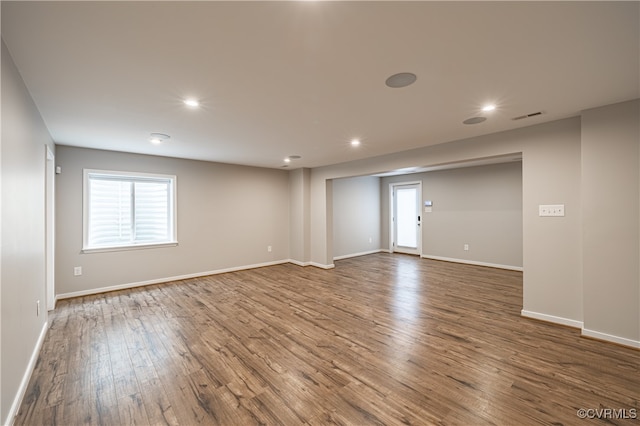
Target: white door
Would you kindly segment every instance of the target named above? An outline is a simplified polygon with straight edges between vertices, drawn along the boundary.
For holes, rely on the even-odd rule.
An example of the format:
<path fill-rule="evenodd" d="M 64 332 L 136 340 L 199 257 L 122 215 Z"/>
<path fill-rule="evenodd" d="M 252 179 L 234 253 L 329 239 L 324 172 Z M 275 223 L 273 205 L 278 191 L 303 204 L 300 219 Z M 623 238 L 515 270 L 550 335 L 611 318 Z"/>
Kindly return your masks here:
<path fill-rule="evenodd" d="M 421 183 L 411 183 L 409 184 L 396 184 L 392 185 L 392 251 L 410 254 L 421 254 L 421 213 L 420 209 L 421 201 Z"/>

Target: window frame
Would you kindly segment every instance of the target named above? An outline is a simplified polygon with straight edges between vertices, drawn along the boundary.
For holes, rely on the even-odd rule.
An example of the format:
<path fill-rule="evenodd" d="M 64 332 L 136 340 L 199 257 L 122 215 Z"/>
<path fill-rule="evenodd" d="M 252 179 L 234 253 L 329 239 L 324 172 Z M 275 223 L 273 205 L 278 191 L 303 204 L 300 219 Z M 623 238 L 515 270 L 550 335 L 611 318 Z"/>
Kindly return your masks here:
<path fill-rule="evenodd" d="M 120 251 L 178 246 L 177 232 L 177 176 L 155 173 L 150 173 L 93 169 L 83 169 L 83 232 L 82 253 L 90 253 Z M 89 246 L 89 222 L 90 214 L 89 209 L 91 196 L 90 191 L 90 180 L 92 175 L 100 175 L 120 180 L 131 182 L 142 182 L 146 181 L 150 182 L 169 181 L 169 212 L 170 216 L 169 221 L 170 231 L 169 240 L 160 242 L 142 243 L 136 243 L 102 246 Z"/>

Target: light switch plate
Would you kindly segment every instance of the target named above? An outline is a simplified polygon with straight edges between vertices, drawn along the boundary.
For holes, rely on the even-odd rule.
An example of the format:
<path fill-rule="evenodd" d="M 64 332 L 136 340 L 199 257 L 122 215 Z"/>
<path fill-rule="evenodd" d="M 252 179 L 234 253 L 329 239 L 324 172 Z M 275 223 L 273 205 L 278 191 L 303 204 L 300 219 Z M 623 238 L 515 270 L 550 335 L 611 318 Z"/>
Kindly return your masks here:
<path fill-rule="evenodd" d="M 564 204 L 557 204 L 553 205 L 539 205 L 539 217 L 561 217 L 565 216 L 565 208 Z"/>

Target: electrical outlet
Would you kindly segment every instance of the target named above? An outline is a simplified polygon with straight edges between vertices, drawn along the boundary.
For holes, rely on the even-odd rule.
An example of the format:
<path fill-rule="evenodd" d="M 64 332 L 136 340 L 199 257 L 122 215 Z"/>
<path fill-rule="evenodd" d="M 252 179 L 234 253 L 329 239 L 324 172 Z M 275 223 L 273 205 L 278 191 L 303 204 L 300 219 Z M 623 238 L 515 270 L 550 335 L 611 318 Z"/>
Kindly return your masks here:
<path fill-rule="evenodd" d="M 268 246 L 267 249 L 268 252 L 272 252 L 272 246 Z"/>
<path fill-rule="evenodd" d="M 82 267 L 78 266 L 76 267 L 74 267 L 74 276 L 81 276 L 82 274 Z"/>

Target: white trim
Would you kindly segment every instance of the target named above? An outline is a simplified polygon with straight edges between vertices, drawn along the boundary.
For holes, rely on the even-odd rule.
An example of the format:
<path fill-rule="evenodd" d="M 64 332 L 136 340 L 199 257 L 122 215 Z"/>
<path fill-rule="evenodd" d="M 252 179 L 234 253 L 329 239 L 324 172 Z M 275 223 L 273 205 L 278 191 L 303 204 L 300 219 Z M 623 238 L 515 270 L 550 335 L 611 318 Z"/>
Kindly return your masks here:
<path fill-rule="evenodd" d="M 378 249 L 374 250 L 370 250 L 370 251 L 356 253 L 338 256 L 334 257 L 333 260 L 341 260 L 349 258 L 362 256 L 372 254 L 379 253 L 383 251 L 382 249 Z"/>
<path fill-rule="evenodd" d="M 583 325 L 583 322 L 566 318 L 530 311 L 522 309 L 520 314 L 524 317 L 530 318 L 543 321 L 557 324 L 571 327 L 575 328 L 582 329 Z"/>
<path fill-rule="evenodd" d="M 173 175 L 150 173 L 106 170 L 90 169 L 83 169 L 83 240 L 82 253 L 100 252 L 150 248 L 165 246 L 177 245 L 178 238 L 177 197 L 177 176 Z M 170 240 L 166 241 L 154 242 L 146 244 L 137 244 L 134 242 L 125 245 L 105 246 L 89 246 L 89 207 L 91 194 L 90 187 L 91 175 L 100 176 L 103 178 L 112 178 L 118 180 L 123 179 L 129 181 L 167 181 L 169 190 L 168 198 L 169 202 L 169 223 L 169 234 Z"/>
<path fill-rule="evenodd" d="M 298 266 L 304 267 L 312 265 L 311 264 L 311 262 L 303 262 L 296 260 L 292 259 L 288 259 L 288 262 Z"/>
<path fill-rule="evenodd" d="M 57 295 L 57 300 L 84 296 L 119 290 L 164 283 L 181 280 L 238 271 L 252 269 L 281 264 L 288 263 L 288 259 L 262 263 L 221 269 L 217 270 L 203 272 L 163 278 L 117 285 L 92 289 L 61 294 Z"/>
<path fill-rule="evenodd" d="M 582 335 L 588 337 L 599 340 L 615 343 L 621 345 L 630 347 L 640 349 L 640 341 L 621 337 L 583 328 L 582 329 Z"/>
<path fill-rule="evenodd" d="M 42 328 L 36 344 L 29 360 L 29 362 L 25 371 L 12 405 L 3 424 L 8 425 L 13 425 L 20 406 L 22 402 L 39 355 L 40 350 L 44 341 L 48 328 L 48 321 L 45 321 Z"/>
<path fill-rule="evenodd" d="M 398 182 L 393 182 L 389 183 L 389 199 L 390 203 L 389 208 L 389 252 L 392 253 L 396 252 L 401 253 L 422 255 L 423 246 L 422 241 L 422 236 L 423 230 L 422 224 L 424 221 L 424 214 L 422 210 L 422 204 L 423 200 L 422 191 L 422 180 L 414 180 L 416 181 Z M 418 239 L 417 243 L 416 254 L 410 251 L 396 250 L 395 243 L 395 231 L 396 231 L 394 218 L 395 216 L 395 199 L 394 194 L 396 187 L 403 186 L 411 186 L 416 184 L 419 188 L 418 190 L 419 200 L 418 211 L 421 218 L 417 235 Z"/>
<path fill-rule="evenodd" d="M 152 243 L 140 244 L 117 246 L 86 248 L 82 249 L 81 253 L 87 254 L 120 251 L 137 250 L 154 248 L 173 247 L 178 246 L 178 241 L 171 241 L 173 242 Z"/>
<path fill-rule="evenodd" d="M 49 145 L 45 144 L 46 150 L 45 173 L 45 267 L 46 309 L 49 311 L 55 309 L 55 198 L 55 184 L 56 174 L 55 157 Z"/>
<path fill-rule="evenodd" d="M 502 269 L 518 271 L 522 272 L 524 267 L 507 265 L 476 261 L 462 259 L 452 258 L 437 256 L 425 255 L 420 256 L 424 258 L 443 261 L 459 263 L 475 265 Z"/>
<path fill-rule="evenodd" d="M 315 262 L 309 262 L 309 265 L 323 269 L 331 269 L 335 268 L 335 266 L 332 262 L 332 264 L 325 265 L 327 264 L 322 264 Z"/>

